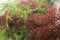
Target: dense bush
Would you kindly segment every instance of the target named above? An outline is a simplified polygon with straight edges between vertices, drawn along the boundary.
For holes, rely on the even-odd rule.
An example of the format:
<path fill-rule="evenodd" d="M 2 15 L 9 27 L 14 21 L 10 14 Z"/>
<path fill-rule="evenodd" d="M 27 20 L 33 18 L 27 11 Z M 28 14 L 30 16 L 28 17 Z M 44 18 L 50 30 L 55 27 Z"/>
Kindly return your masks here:
<path fill-rule="evenodd" d="M 56 7 L 51 5 L 53 3 L 49 1 L 51 0 L 32 0 L 34 1 L 30 0 L 25 1 L 27 0 L 19 0 L 21 1 L 14 0 L 13 4 L 12 2 L 3 3 L 3 5 L 2 3 L 3 7 L 6 7 L 5 14 L 1 16 L 0 17 L 0 24 L 2 28 L 2 25 L 5 29 L 4 30 L 6 31 L 3 31 L 3 34 L 7 34 L 6 35 L 7 40 L 11 39 L 12 40 L 60 40 L 60 21 L 59 23 L 60 19 L 58 16 L 57 18 L 57 8 Z"/>
<path fill-rule="evenodd" d="M 57 20 L 58 19 L 56 15 L 56 8 L 55 7 L 51 7 L 48 12 L 47 14 L 43 14 L 43 15 L 35 13 L 30 15 L 29 20 L 27 26 L 29 30 L 29 33 L 28 40 L 60 40 L 60 35 L 59 37 L 60 34 L 60 30 L 59 32 L 60 26 L 56 25 L 58 23 L 55 23 Z"/>

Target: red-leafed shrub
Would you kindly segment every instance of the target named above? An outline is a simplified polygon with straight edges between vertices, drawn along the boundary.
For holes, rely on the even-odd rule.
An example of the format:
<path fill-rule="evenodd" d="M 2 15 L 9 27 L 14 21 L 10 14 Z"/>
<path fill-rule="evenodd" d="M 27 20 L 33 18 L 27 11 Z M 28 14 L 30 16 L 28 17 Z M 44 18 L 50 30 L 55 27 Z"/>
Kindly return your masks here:
<path fill-rule="evenodd" d="M 60 40 L 60 35 L 59 37 L 60 33 L 60 26 L 55 25 L 56 19 L 57 21 L 56 12 L 56 8 L 54 7 L 50 7 L 47 14 L 42 15 L 40 14 L 36 14 L 38 13 L 34 14 L 36 13 L 30 15 L 29 20 L 27 26 L 29 30 L 28 40 Z"/>

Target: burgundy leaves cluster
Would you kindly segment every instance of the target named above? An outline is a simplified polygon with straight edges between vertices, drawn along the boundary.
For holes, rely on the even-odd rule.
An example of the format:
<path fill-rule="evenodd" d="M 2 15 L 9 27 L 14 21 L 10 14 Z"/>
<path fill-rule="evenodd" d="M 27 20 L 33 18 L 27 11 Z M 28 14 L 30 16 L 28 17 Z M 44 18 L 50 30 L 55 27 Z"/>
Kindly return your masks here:
<path fill-rule="evenodd" d="M 28 40 L 60 40 L 60 35 L 59 37 L 60 33 L 60 26 L 56 25 L 55 24 L 55 23 L 57 20 L 58 19 L 56 15 L 57 15 L 56 12 L 56 7 L 50 7 L 48 13 L 44 15 L 36 14 L 38 13 L 32 14 L 30 15 L 29 20 L 27 26 L 29 30 Z"/>

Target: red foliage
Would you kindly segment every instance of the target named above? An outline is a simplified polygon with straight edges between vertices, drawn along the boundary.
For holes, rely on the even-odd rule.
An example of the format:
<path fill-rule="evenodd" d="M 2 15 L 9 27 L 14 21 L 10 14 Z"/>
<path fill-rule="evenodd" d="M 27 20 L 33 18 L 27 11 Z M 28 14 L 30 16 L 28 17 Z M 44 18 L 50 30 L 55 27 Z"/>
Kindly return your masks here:
<path fill-rule="evenodd" d="M 32 14 L 30 16 L 27 26 L 29 30 L 28 40 L 30 39 L 31 40 L 31 39 L 36 40 L 56 40 L 60 39 L 60 35 L 59 37 L 60 33 L 60 26 L 56 26 L 55 23 L 56 19 L 57 21 L 56 12 L 56 8 L 55 7 L 51 7 L 47 14 L 44 15 Z"/>
<path fill-rule="evenodd" d="M 20 0 L 20 2 L 17 6 L 17 7 L 21 7 L 22 5 L 26 6 L 27 5 L 31 7 L 32 8 L 36 8 L 38 5 L 38 0 Z"/>
<path fill-rule="evenodd" d="M 19 23 L 18 19 L 17 21 L 16 19 L 16 25 L 20 24 Z"/>
<path fill-rule="evenodd" d="M 5 24 L 6 22 L 6 18 L 8 11 L 6 10 L 4 15 L 0 16 L 0 24 Z"/>

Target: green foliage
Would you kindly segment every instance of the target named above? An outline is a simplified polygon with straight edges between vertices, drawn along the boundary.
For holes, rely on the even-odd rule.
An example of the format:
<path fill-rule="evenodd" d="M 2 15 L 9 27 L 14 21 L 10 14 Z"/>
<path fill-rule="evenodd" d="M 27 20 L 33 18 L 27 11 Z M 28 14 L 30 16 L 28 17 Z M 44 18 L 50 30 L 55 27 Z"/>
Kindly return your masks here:
<path fill-rule="evenodd" d="M 39 0 L 40 7 L 41 6 L 43 6 L 45 2 L 48 2 L 48 0 Z"/>
<path fill-rule="evenodd" d="M 5 30 L 1 31 L 0 32 L 0 40 L 6 40 Z"/>
<path fill-rule="evenodd" d="M 0 40 L 5 40 L 6 39 L 6 40 L 27 40 L 27 35 L 28 35 L 28 29 L 27 29 L 27 25 L 26 24 L 27 23 L 28 20 L 23 20 L 24 17 L 28 18 L 29 16 L 28 14 L 31 12 L 35 13 L 44 14 L 47 13 L 46 9 L 44 7 L 38 8 L 37 7 L 32 9 L 28 4 L 27 6 L 17 7 L 17 5 L 19 4 L 20 1 L 19 0 L 14 0 L 14 1 L 10 2 L 10 0 L 7 3 L 2 3 L 2 6 L 3 8 L 1 9 L 0 13 L 5 10 L 6 8 L 9 13 L 8 13 L 10 15 L 6 16 L 7 19 L 6 20 L 8 20 L 7 23 L 11 22 L 12 25 L 14 23 L 15 24 L 16 21 L 18 20 L 18 22 L 20 22 L 20 24 L 19 25 L 13 25 L 12 27 L 10 24 L 8 25 L 9 26 L 9 29 L 6 29 L 5 26 L 2 25 L 2 26 L 0 25 L 1 27 L 3 26 L 4 28 L 3 32 L 2 29 L 1 29 L 0 37 L 1 39 Z M 39 3 L 39 6 L 43 6 L 45 2 L 48 2 L 48 0 L 38 0 Z M 13 20 L 14 18 L 12 18 L 15 15 L 18 16 L 18 19 Z M 8 21 L 10 21 L 8 22 Z M 27 22 L 25 23 L 25 22 Z M 12 22 L 11 22 L 12 21 Z M 6 34 L 6 35 L 5 35 Z M 7 36 L 7 37 L 6 37 Z"/>

